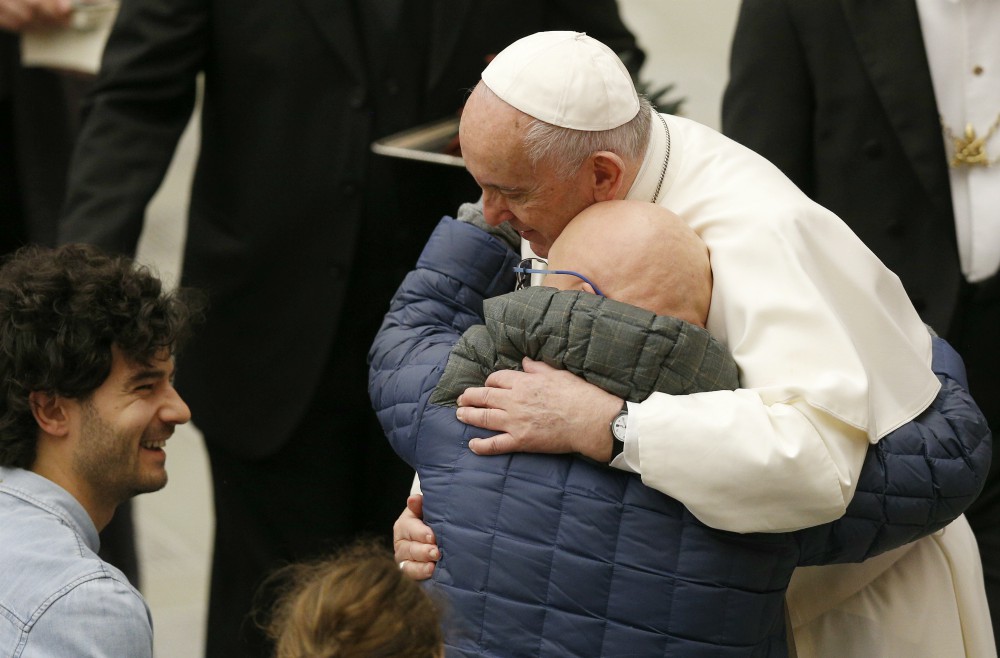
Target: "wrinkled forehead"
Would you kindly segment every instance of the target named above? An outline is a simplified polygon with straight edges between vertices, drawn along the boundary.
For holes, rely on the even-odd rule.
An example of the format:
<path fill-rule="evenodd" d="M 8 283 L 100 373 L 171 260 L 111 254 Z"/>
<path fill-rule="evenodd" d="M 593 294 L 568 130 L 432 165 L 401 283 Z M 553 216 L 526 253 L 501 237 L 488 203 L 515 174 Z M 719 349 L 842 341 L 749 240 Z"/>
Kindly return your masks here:
<path fill-rule="evenodd" d="M 463 108 L 460 120 L 460 135 L 464 152 L 467 140 L 481 141 L 488 140 L 499 143 L 520 142 L 527 127 L 533 120 L 528 116 L 512 107 L 492 94 L 481 81 L 474 89 Z"/>
<path fill-rule="evenodd" d="M 501 101 L 474 103 L 466 106 L 460 123 L 460 139 L 463 157 L 467 169 L 481 185 L 487 184 L 503 188 L 523 187 L 528 184 L 532 168 L 523 144 L 524 124 L 522 115 L 512 108 L 492 107 L 497 103 L 503 105 Z"/>

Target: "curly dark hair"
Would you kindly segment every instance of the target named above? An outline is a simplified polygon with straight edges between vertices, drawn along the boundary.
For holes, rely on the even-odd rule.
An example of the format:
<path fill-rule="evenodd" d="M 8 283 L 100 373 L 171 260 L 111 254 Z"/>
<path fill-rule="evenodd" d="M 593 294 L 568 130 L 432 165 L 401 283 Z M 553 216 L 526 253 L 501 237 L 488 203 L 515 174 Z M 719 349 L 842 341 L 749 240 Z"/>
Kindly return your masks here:
<path fill-rule="evenodd" d="M 159 279 L 150 270 L 125 257 L 111 257 L 88 245 L 68 245 L 53 250 L 32 245 L 18 250 L 0 269 L 0 373 L 3 379 L 0 394 L 0 465 L 30 468 L 35 458 L 38 429 L 29 404 L 29 395 L 35 391 L 84 400 L 103 383 L 111 371 L 113 345 L 130 361 L 146 365 L 165 348 L 175 353 L 189 335 L 192 321 L 201 315 L 201 297 L 189 290 L 165 292 Z"/>

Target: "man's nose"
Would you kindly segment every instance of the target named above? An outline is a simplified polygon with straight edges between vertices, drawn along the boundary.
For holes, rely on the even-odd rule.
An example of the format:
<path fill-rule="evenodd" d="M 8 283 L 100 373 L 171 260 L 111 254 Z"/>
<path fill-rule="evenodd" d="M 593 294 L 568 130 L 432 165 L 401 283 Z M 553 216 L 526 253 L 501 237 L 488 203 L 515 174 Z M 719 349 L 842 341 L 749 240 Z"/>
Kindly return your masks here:
<path fill-rule="evenodd" d="M 161 406 L 160 413 L 161 420 L 166 423 L 177 425 L 185 424 L 191 420 L 191 413 L 189 407 L 179 394 L 171 384 L 165 394 L 166 398 Z"/>
<path fill-rule="evenodd" d="M 506 202 L 501 195 L 494 193 L 484 193 L 483 198 L 483 208 L 484 218 L 487 223 L 492 226 L 498 226 L 514 218 L 513 214 L 510 210 Z"/>

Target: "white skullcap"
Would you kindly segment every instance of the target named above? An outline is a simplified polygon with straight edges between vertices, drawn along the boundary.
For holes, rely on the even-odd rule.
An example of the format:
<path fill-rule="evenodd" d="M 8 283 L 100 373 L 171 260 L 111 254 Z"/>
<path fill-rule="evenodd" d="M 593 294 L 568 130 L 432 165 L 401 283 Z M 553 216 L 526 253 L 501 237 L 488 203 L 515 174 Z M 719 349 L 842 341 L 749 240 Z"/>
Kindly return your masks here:
<path fill-rule="evenodd" d="M 482 80 L 494 94 L 515 108 L 535 118 L 554 125 L 577 130 L 592 131 L 607 130 L 623 125 L 635 117 L 639 110 L 638 96 L 629 73 L 617 55 L 605 45 L 583 33 L 568 31 L 538 32 L 520 39 L 501 51 L 482 72 Z"/>

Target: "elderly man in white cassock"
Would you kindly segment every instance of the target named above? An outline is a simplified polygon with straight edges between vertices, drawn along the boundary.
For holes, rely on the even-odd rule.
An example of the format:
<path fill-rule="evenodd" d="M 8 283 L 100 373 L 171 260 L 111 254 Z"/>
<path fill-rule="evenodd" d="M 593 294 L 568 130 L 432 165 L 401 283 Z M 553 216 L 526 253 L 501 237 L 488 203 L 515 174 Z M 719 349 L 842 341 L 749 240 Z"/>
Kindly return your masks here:
<path fill-rule="evenodd" d="M 543 256 L 564 227 L 582 208 L 609 199 L 637 199 L 665 206 L 685 219 L 709 246 L 715 287 L 706 329 L 728 346 L 739 368 L 741 388 L 685 395 L 653 394 L 642 402 L 626 402 L 571 374 L 526 359 L 523 371 L 500 371 L 459 397 L 459 420 L 500 434 L 468 443 L 480 456 L 513 452 L 576 453 L 640 474 L 644 483 L 682 502 L 700 520 L 711 527 L 734 532 L 776 532 L 816 526 L 840 518 L 852 500 L 868 447 L 915 418 L 933 402 L 941 386 L 931 367 L 932 339 L 899 282 L 838 217 L 811 201 L 766 160 L 705 126 L 678 116 L 659 114 L 636 91 L 627 72 L 612 51 L 582 33 L 554 32 L 528 36 L 502 51 L 483 72 L 464 109 L 460 137 L 467 168 L 483 190 L 482 211 L 488 225 L 508 224 L 521 235 L 525 251 Z M 838 603 L 854 601 L 861 610 L 849 614 L 887 619 L 886 610 L 868 610 L 856 597 L 892 568 L 912 567 L 895 578 L 896 594 L 917 597 L 918 603 L 900 610 L 927 609 L 928 583 L 952 589 L 935 595 L 931 618 L 913 616 L 899 635 L 927 634 L 931 619 L 951 624 L 950 641 L 986 647 L 988 624 L 975 544 L 963 517 L 940 533 L 899 549 L 903 554 L 875 570 L 855 570 Z M 420 502 L 412 497 L 394 529 L 397 560 L 412 577 L 428 577 L 438 556 L 431 531 L 419 520 Z M 835 565 L 812 579 L 810 590 L 843 581 Z M 789 600 L 794 627 L 797 605 L 822 596 L 796 590 L 794 580 Z M 627 429 L 618 439 L 608 427 L 615 419 Z M 808 613 L 814 621 L 828 609 L 814 604 Z"/>

